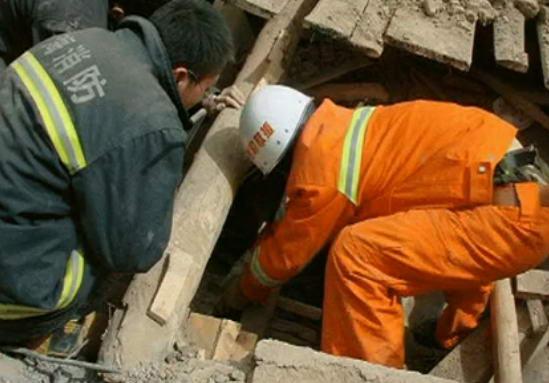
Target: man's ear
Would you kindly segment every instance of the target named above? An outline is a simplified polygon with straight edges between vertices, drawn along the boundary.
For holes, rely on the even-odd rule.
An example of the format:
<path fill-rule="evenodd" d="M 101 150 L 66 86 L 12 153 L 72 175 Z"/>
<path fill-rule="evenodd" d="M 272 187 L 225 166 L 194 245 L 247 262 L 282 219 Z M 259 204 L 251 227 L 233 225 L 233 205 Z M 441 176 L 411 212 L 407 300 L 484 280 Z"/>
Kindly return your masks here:
<path fill-rule="evenodd" d="M 177 66 L 172 70 L 175 80 L 178 85 L 185 86 L 189 84 L 191 80 L 191 77 L 189 71 L 185 67 L 181 66 Z"/>
<path fill-rule="evenodd" d="M 110 11 L 111 17 L 118 22 L 119 21 L 123 19 L 126 15 L 124 10 L 119 4 L 115 3 L 114 3 Z"/>

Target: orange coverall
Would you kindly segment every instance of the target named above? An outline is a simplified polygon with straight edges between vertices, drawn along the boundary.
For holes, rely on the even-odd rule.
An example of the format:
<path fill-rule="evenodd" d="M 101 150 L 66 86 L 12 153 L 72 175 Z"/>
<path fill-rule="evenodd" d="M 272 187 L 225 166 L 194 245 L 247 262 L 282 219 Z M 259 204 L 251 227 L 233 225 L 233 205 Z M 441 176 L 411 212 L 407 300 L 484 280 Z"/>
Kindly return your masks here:
<path fill-rule="evenodd" d="M 491 292 L 491 282 L 520 273 L 538 264 L 549 251 L 549 208 L 540 207 L 538 185 L 534 183 L 515 184 L 520 207 L 491 205 L 493 194 L 493 171 L 512 143 L 517 129 L 495 116 L 480 109 L 445 103 L 419 101 L 355 110 L 339 107 L 327 99 L 311 117 L 297 141 L 292 168 L 286 190 L 288 199 L 285 217 L 269 227 L 259 241 L 240 283 L 244 295 L 254 301 L 264 301 L 272 289 L 299 273 L 327 242 L 333 241 L 327 266 L 323 312 L 322 348 L 324 352 L 358 358 L 395 367 L 404 367 L 404 320 L 400 297 L 422 294 L 437 290 L 444 290 L 448 305 L 439 319 L 436 336 L 442 345 L 450 349 L 477 324 Z"/>

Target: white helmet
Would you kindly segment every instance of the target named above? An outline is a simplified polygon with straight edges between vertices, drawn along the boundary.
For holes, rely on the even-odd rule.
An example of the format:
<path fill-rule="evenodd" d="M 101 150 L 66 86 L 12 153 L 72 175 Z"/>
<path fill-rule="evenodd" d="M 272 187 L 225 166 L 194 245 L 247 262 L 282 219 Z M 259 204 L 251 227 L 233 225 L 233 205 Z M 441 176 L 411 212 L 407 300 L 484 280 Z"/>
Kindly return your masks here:
<path fill-rule="evenodd" d="M 247 154 L 251 160 L 264 174 L 268 174 L 280 161 L 303 125 L 307 120 L 312 112 L 314 107 L 313 99 L 289 87 L 277 85 L 268 85 L 253 93 L 249 98 L 242 112 L 240 120 L 240 137 Z"/>

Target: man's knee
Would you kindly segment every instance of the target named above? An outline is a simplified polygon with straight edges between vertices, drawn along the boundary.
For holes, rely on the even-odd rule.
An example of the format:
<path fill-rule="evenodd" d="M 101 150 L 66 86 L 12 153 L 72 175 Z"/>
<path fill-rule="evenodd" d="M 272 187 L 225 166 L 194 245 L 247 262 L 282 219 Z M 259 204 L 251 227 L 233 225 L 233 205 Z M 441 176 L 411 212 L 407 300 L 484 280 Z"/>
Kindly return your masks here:
<path fill-rule="evenodd" d="M 342 276 L 349 275 L 357 271 L 364 271 L 365 264 L 370 257 L 373 256 L 373 245 L 369 235 L 363 235 L 363 231 L 361 226 L 360 239 L 357 235 L 357 228 L 352 226 L 346 226 L 337 236 L 332 245 L 328 261 L 329 267 L 333 268 Z"/>

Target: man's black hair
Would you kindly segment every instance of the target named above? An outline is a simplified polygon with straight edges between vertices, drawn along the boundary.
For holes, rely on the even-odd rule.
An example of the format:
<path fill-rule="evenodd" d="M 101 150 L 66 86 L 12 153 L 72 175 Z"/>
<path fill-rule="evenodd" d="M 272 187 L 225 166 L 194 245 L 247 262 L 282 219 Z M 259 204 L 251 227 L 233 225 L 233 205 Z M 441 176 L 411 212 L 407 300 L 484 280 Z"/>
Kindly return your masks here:
<path fill-rule="evenodd" d="M 172 0 L 158 10 L 150 17 L 150 21 L 156 26 L 166 47 L 172 66 L 183 65 L 199 78 L 209 75 L 220 73 L 224 66 L 233 59 L 234 49 L 231 33 L 222 15 L 210 4 L 203 0 Z"/>
<path fill-rule="evenodd" d="M 120 6 L 124 11 L 125 15 L 138 15 L 144 17 L 149 17 L 158 9 L 162 6 L 169 2 L 171 0 L 112 0 L 110 5 L 116 4 Z"/>

